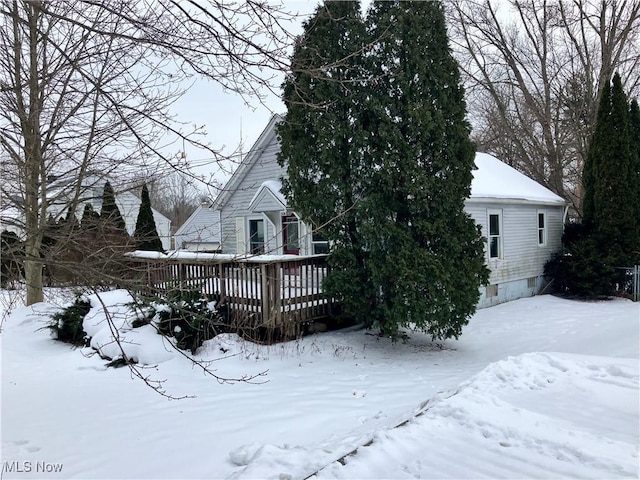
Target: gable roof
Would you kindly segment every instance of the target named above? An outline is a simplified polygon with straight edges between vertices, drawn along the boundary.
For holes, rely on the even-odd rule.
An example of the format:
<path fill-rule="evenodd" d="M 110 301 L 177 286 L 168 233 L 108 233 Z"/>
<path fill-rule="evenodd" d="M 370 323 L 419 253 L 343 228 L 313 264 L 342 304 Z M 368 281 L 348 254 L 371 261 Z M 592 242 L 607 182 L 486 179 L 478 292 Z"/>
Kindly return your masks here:
<path fill-rule="evenodd" d="M 535 203 L 549 205 L 562 205 L 567 204 L 565 200 L 547 188 L 490 154 L 478 152 L 475 158 L 476 170 L 474 170 L 469 201 L 490 201 Z M 214 210 L 222 208 L 230 196 L 240 185 L 244 178 L 276 135 L 275 125 L 284 118 L 280 115 L 274 114 L 254 144 L 249 153 L 241 163 L 214 202 L 212 206 Z M 266 187 L 264 182 L 251 200 L 253 204 L 257 201 L 259 193 L 264 195 Z M 270 193 L 282 203 L 282 196 L 278 190 L 271 189 Z"/>
<path fill-rule="evenodd" d="M 281 182 L 274 180 L 268 180 L 263 182 L 252 198 L 249 204 L 249 210 L 254 212 L 265 211 L 272 211 L 274 206 L 278 210 L 287 211 L 287 201 L 285 197 L 281 192 L 282 186 Z"/>
<path fill-rule="evenodd" d="M 487 200 L 491 199 L 508 200 L 515 200 L 536 203 L 565 205 L 565 200 L 534 180 L 489 154 L 478 152 L 475 158 L 475 162 L 477 169 L 472 172 L 474 177 L 471 186 L 471 193 L 470 200 Z"/>
<path fill-rule="evenodd" d="M 217 210 L 222 208 L 231 195 L 240 185 L 242 181 L 251 168 L 262 155 L 265 150 L 276 136 L 275 126 L 283 117 L 277 114 L 273 114 L 268 123 L 252 147 L 247 155 L 242 161 L 213 203 L 212 209 Z"/>
<path fill-rule="evenodd" d="M 220 212 L 213 209 L 210 202 L 205 202 L 198 206 L 194 211 L 176 231 L 173 235 L 177 237 L 178 236 L 191 233 L 193 227 L 197 227 L 193 222 L 198 222 L 202 225 L 211 225 L 220 223 Z"/>

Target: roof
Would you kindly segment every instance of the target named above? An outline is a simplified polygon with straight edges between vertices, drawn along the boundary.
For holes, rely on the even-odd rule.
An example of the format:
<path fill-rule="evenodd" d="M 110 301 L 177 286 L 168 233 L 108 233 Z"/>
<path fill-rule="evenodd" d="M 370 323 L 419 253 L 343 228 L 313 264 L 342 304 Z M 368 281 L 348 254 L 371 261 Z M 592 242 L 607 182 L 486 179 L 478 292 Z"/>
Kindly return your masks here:
<path fill-rule="evenodd" d="M 263 182 L 254 195 L 249 204 L 249 210 L 256 212 L 261 211 L 268 211 L 273 210 L 273 206 L 277 205 L 277 210 L 281 210 L 286 211 L 287 207 L 287 201 L 281 190 L 282 186 L 281 182 L 276 180 L 268 180 Z"/>
<path fill-rule="evenodd" d="M 487 200 L 491 199 L 512 200 L 548 204 L 566 204 L 565 200 L 542 185 L 491 155 L 486 153 L 477 153 L 475 159 L 477 170 L 472 171 L 473 177 L 470 200 Z"/>
<path fill-rule="evenodd" d="M 193 222 L 201 216 L 201 221 L 208 223 L 220 223 L 219 211 L 214 210 L 210 202 L 203 204 L 199 205 L 183 224 L 178 228 L 174 234 L 174 236 L 179 236 L 189 232 Z"/>
<path fill-rule="evenodd" d="M 477 152 L 475 159 L 476 168 L 473 172 L 470 201 L 494 201 L 534 203 L 548 205 L 563 205 L 567 202 L 561 197 L 529 177 L 490 154 Z M 275 125 L 284 118 L 280 115 L 274 114 L 246 157 L 234 173 L 229 181 L 215 201 L 212 208 L 217 209 L 222 208 L 229 197 L 239 186 L 248 172 L 261 156 L 265 148 L 269 145 L 276 133 Z M 266 186 L 277 199 L 282 196 L 278 188 L 268 188 L 264 182 L 259 190 L 264 193 Z M 255 195 L 252 202 L 258 199 Z"/>
<path fill-rule="evenodd" d="M 250 169 L 262 155 L 264 151 L 269 145 L 276 134 L 275 126 L 283 117 L 277 114 L 273 114 L 268 123 L 248 153 L 215 200 L 212 206 L 213 210 L 221 209 L 234 191 L 239 187 L 242 181 Z"/>

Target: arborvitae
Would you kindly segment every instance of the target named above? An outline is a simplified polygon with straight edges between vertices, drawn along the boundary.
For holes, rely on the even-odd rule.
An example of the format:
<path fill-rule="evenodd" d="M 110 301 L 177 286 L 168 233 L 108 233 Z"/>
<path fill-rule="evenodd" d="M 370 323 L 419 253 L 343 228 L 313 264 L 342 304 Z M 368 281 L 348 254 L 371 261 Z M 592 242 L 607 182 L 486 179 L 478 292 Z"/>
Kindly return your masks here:
<path fill-rule="evenodd" d="M 635 155 L 633 158 L 633 165 L 631 169 L 631 177 L 628 183 L 632 188 L 635 187 L 636 198 L 640 198 L 640 108 L 637 100 L 635 99 L 631 102 L 630 109 L 631 143 L 635 150 Z M 635 264 L 640 264 L 640 201 L 632 203 L 635 207 L 635 213 L 632 215 L 637 219 L 638 237 L 636 237 L 636 246 L 632 254 L 630 261 Z"/>
<path fill-rule="evenodd" d="M 594 135 L 590 147 L 583 174 L 584 197 L 583 210 L 585 224 L 595 239 L 601 258 L 613 266 L 622 266 L 637 262 L 639 255 L 637 251 L 640 244 L 640 185 L 637 180 L 638 159 L 638 149 L 632 135 L 632 116 L 627 98 L 623 89 L 620 76 L 616 72 L 611 87 L 605 85 L 598 111 Z"/>
<path fill-rule="evenodd" d="M 281 149 L 278 162 L 287 169 L 287 178 L 283 179 L 283 187 L 291 207 L 315 228 L 320 228 L 331 243 L 329 261 L 334 268 L 323 287 L 330 296 L 341 298 L 345 316 L 367 319 L 375 294 L 367 269 L 367 249 L 359 218 L 362 200 L 366 195 L 368 171 L 366 167 L 365 144 L 365 133 L 368 128 L 363 83 L 367 75 L 363 58 L 366 33 L 358 1 L 329 1 L 317 7 L 315 14 L 303 24 L 304 32 L 296 41 L 291 62 L 291 70 L 283 86 L 283 99 L 288 111 L 284 120 L 278 127 Z"/>
<path fill-rule="evenodd" d="M 118 207 L 113 189 L 109 182 L 106 181 L 102 198 L 102 205 L 100 215 L 102 221 L 107 225 L 125 234 L 126 234 L 126 226 Z"/>
<path fill-rule="evenodd" d="M 94 211 L 93 207 L 90 203 L 86 203 L 84 207 L 83 213 L 81 221 L 81 225 L 82 229 L 89 230 L 96 229 L 99 223 L 100 217 L 98 213 Z"/>
<path fill-rule="evenodd" d="M 145 183 L 142 188 L 140 208 L 138 214 L 134 236 L 136 245 L 136 249 L 150 251 L 163 251 L 162 243 L 159 237 L 153 215 L 148 189 Z"/>
<path fill-rule="evenodd" d="M 372 78 L 376 79 L 368 92 L 373 112 L 368 154 L 375 162 L 371 189 L 368 196 L 364 232 L 370 254 L 370 269 L 374 282 L 380 289 L 374 319 L 384 333 L 396 336 L 400 327 L 409 327 L 424 331 L 436 338 L 458 337 L 476 308 L 479 297 L 479 287 L 489 279 L 484 257 L 484 243 L 476 224 L 464 209 L 465 200 L 469 197 L 475 153 L 470 137 L 470 126 L 465 119 L 466 107 L 458 66 L 449 47 L 441 2 L 386 2 L 374 2 L 367 17 L 374 48 Z"/>

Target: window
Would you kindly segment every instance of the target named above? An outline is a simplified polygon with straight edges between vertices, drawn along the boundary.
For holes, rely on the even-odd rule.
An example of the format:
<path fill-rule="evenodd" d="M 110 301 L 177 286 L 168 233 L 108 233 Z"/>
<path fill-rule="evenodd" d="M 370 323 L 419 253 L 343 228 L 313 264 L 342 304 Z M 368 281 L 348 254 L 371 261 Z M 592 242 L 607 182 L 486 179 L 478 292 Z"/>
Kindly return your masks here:
<path fill-rule="evenodd" d="M 293 214 L 282 217 L 283 233 L 283 254 L 299 254 L 300 249 L 299 242 L 299 219 L 294 215 Z"/>
<path fill-rule="evenodd" d="M 489 258 L 502 258 L 503 256 L 502 248 L 501 223 L 501 213 L 489 213 L 489 234 L 488 238 L 489 246 Z"/>
<path fill-rule="evenodd" d="M 542 246 L 546 245 L 546 220 L 544 212 L 538 212 L 537 218 L 538 226 L 538 246 Z"/>
<path fill-rule="evenodd" d="M 265 239 L 264 224 L 264 220 L 261 219 L 257 220 L 250 220 L 249 223 L 250 245 L 250 254 L 263 254 L 265 249 L 264 243 Z"/>
<path fill-rule="evenodd" d="M 326 237 L 320 232 L 314 231 L 312 235 L 312 252 L 315 256 L 315 254 L 329 254 L 329 243 Z"/>

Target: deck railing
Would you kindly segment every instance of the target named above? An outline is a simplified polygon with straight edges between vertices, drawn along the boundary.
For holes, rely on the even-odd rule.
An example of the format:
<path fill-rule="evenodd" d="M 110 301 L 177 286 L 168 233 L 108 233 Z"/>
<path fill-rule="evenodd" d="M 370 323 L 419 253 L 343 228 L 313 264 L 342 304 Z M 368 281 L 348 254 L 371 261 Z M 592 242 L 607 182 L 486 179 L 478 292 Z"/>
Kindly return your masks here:
<path fill-rule="evenodd" d="M 322 283 L 329 272 L 326 255 L 302 256 L 270 256 L 266 255 L 246 257 L 215 254 L 195 254 L 191 257 L 157 255 L 151 259 L 138 251 L 130 260 L 131 269 L 138 273 L 138 290 L 149 295 L 163 295 L 172 290 L 198 289 L 209 298 L 216 300 L 219 307 L 225 307 L 234 322 L 251 325 L 255 327 L 280 328 L 312 321 L 331 316 L 335 302 L 323 296 Z"/>

